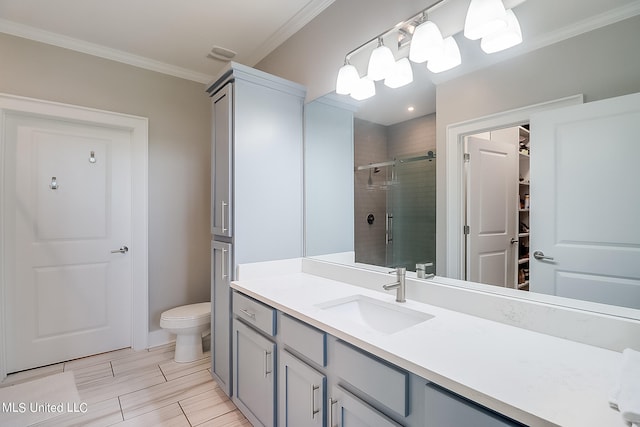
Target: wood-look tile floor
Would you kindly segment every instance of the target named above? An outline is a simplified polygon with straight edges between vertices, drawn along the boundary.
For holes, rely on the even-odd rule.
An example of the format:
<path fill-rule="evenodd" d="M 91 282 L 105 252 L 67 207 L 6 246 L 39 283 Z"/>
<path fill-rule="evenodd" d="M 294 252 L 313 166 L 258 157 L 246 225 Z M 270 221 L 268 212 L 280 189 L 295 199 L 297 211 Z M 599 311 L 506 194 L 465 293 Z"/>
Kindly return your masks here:
<path fill-rule="evenodd" d="M 214 381 L 209 370 L 211 360 L 209 352 L 205 353 L 207 357 L 193 363 L 177 363 L 173 361 L 174 344 L 143 351 L 125 349 L 12 374 L 0 383 L 0 387 L 7 386 L 67 371 L 73 371 L 81 401 L 87 404 L 87 413 L 63 414 L 36 425 L 43 426 L 161 426 L 243 427 L 251 425 Z"/>

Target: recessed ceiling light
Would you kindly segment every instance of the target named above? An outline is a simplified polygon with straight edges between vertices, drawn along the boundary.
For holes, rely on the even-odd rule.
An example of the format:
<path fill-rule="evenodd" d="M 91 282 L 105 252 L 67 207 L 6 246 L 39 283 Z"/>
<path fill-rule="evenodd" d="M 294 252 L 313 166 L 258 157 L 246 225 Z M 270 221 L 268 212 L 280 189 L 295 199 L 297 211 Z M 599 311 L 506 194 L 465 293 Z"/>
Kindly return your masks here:
<path fill-rule="evenodd" d="M 211 50 L 207 57 L 213 59 L 225 61 L 229 61 L 236 56 L 236 52 L 219 46 L 214 46 Z"/>
<path fill-rule="evenodd" d="M 412 112 L 414 111 L 414 107 L 413 106 L 409 106 L 407 109 L 407 111 Z"/>

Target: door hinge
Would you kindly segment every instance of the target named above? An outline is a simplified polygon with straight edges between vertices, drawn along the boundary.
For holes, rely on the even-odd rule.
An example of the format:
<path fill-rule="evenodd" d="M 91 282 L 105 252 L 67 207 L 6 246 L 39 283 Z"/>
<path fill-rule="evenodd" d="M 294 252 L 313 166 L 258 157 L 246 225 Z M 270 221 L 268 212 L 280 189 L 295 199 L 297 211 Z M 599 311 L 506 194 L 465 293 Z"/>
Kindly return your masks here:
<path fill-rule="evenodd" d="M 468 235 L 470 232 L 469 227 L 468 225 L 464 225 L 463 228 L 463 234 Z"/>
<path fill-rule="evenodd" d="M 464 162 L 469 162 L 470 160 L 470 153 L 465 153 L 464 152 L 463 157 Z"/>

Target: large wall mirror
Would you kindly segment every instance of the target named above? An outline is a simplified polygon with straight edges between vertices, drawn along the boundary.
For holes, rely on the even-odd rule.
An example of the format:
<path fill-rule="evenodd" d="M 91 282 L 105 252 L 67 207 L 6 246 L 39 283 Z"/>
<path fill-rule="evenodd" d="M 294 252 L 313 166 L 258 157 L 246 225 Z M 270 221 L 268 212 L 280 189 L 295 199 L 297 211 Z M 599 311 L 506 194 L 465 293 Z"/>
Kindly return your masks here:
<path fill-rule="evenodd" d="M 527 215 L 535 209 L 535 194 L 529 194 L 529 183 L 540 177 L 530 176 L 529 161 L 543 154 L 530 145 L 535 139 L 536 128 L 529 129 L 529 117 L 533 113 L 572 104 L 606 99 L 639 92 L 640 61 L 610 47 L 636 33 L 640 20 L 635 16 L 539 49 L 534 49 L 488 66 L 458 72 L 453 78 L 435 78 L 414 65 L 414 81 L 411 85 L 393 90 L 377 84 L 378 94 L 368 100 L 355 102 L 348 97 L 331 94 L 313 101 L 307 105 L 305 139 L 305 201 L 306 255 L 335 262 L 356 263 L 373 268 L 403 266 L 417 274 L 432 273 L 467 280 L 472 277 L 468 238 L 462 229 L 468 222 L 470 191 L 478 191 L 469 185 L 469 171 L 461 157 L 451 158 L 475 148 L 477 141 L 466 138 L 475 135 L 481 139 L 498 143 L 503 138 L 511 138 L 515 157 L 515 194 L 513 198 L 516 247 L 513 281 L 507 284 L 492 283 L 493 279 L 473 277 L 475 281 L 486 283 L 486 291 L 530 296 L 537 291 L 527 287 L 530 271 L 527 263 L 533 263 L 533 248 L 529 240 L 535 233 L 546 234 L 544 222 L 537 222 L 534 229 Z M 583 291 L 563 294 L 552 289 L 541 292 L 590 301 L 589 309 L 640 319 L 640 272 L 636 266 L 618 277 L 618 296 L 601 296 L 608 291 L 593 286 L 593 274 Z M 615 211 L 623 207 L 640 217 L 640 200 L 637 188 L 627 182 L 621 185 L 628 190 L 606 196 L 607 207 L 598 210 L 604 222 L 616 221 Z M 640 227 L 632 227 L 622 240 L 629 252 L 640 253 Z M 599 66 L 592 69 L 584 68 L 585 60 L 574 55 L 578 50 L 596 57 L 605 57 L 615 67 Z M 606 141 L 606 150 L 616 150 L 615 141 Z M 626 156 L 620 153 L 606 157 L 611 161 Z M 575 194 L 588 195 L 588 189 L 576 188 Z M 577 272 L 570 277 L 574 284 L 581 282 Z M 640 175 L 631 173 L 631 180 L 640 180 Z M 564 305 L 566 299 L 553 300 Z"/>

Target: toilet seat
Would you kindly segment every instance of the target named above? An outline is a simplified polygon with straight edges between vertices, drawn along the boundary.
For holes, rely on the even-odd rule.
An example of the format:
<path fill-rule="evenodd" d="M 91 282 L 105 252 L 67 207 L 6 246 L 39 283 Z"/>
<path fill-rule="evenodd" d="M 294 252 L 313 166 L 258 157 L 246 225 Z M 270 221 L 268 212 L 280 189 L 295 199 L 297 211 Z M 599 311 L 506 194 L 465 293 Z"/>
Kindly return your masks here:
<path fill-rule="evenodd" d="M 160 323 L 161 328 L 165 328 L 169 329 L 174 328 L 185 328 L 203 325 L 210 322 L 211 308 L 211 302 L 199 303 L 177 307 L 163 312 L 161 316 Z"/>

